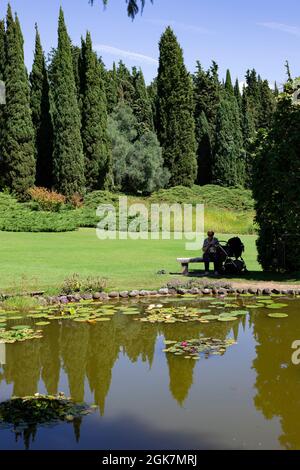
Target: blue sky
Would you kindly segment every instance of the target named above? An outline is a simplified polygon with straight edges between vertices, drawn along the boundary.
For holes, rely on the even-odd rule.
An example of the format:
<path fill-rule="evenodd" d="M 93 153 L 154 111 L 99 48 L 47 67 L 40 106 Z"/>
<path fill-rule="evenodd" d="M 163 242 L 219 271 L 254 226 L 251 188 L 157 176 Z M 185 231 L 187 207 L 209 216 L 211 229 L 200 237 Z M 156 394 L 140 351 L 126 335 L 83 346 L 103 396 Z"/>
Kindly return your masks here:
<path fill-rule="evenodd" d="M 63 7 L 70 36 L 75 44 L 79 44 L 81 35 L 87 30 L 91 32 L 95 48 L 103 58 L 106 65 L 110 67 L 113 61 L 123 60 L 130 67 L 134 65 L 142 67 L 148 83 L 157 73 L 158 41 L 168 23 L 172 26 L 184 51 L 186 65 L 191 72 L 194 68 L 197 59 L 207 68 L 213 58 L 219 65 L 221 78 L 225 75 L 226 67 L 230 68 L 233 78 L 238 77 L 241 82 L 247 68 L 255 68 L 265 78 L 282 84 L 285 79 L 284 60 L 289 60 L 293 75 L 300 76 L 300 0 L 252 0 L 248 2 L 237 0 L 154 0 L 154 6 L 148 0 L 143 15 L 139 15 L 133 22 L 126 15 L 125 0 L 109 0 L 109 6 L 104 11 L 101 0 L 95 0 L 95 7 L 90 7 L 87 0 L 11 0 L 12 9 L 19 14 L 25 41 L 25 60 L 29 70 L 32 62 L 34 43 L 34 22 L 38 23 L 45 52 L 48 53 L 57 42 L 57 20 L 59 5 Z M 0 15 L 4 16 L 8 2 L 2 0 L 0 4 Z"/>

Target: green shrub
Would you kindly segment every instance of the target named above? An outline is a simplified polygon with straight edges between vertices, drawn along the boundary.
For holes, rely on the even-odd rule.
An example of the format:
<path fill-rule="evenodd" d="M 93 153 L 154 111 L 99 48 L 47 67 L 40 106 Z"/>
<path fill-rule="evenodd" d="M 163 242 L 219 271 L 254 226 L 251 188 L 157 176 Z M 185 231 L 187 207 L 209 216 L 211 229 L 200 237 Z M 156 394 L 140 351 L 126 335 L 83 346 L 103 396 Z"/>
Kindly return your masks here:
<path fill-rule="evenodd" d="M 214 185 L 197 186 L 195 185 L 191 188 L 187 188 L 182 186 L 178 186 L 170 189 L 161 190 L 152 194 L 148 201 L 157 203 L 164 202 L 171 204 L 174 203 L 183 203 L 196 205 L 202 203 L 208 206 L 239 211 L 253 211 L 254 207 L 254 203 L 251 191 L 240 188 L 226 188 Z"/>
<path fill-rule="evenodd" d="M 62 286 L 62 293 L 66 294 L 70 294 L 78 292 L 102 292 L 107 285 L 107 280 L 101 277 L 91 277 L 82 278 L 79 274 L 75 273 L 65 279 Z"/>
<path fill-rule="evenodd" d="M 67 212 L 63 213 L 53 213 L 38 211 L 37 212 L 22 209 L 18 209 L 10 212 L 0 213 L 0 231 L 19 232 L 62 232 L 73 231 L 77 229 L 77 225 L 71 214 Z"/>

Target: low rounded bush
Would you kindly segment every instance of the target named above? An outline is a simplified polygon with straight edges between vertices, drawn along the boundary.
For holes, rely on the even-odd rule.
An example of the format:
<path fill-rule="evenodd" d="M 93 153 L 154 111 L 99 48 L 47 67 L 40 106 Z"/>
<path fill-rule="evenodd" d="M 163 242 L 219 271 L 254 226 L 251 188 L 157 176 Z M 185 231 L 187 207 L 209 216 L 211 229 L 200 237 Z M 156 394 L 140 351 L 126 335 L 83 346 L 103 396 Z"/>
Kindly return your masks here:
<path fill-rule="evenodd" d="M 61 208 L 66 202 L 66 197 L 54 191 L 51 191 L 45 188 L 41 187 L 33 187 L 28 190 L 28 194 L 30 195 L 32 200 L 38 204 L 39 208 L 43 211 L 58 212 Z"/>

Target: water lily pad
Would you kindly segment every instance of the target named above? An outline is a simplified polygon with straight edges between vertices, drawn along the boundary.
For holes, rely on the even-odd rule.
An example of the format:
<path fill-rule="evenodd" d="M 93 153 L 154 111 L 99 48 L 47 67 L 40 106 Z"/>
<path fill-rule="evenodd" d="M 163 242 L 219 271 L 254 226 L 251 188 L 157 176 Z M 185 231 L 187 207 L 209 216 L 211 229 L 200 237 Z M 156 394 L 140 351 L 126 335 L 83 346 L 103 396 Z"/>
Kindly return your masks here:
<path fill-rule="evenodd" d="M 235 317 L 229 316 L 231 317 L 220 317 L 219 316 L 218 321 L 224 322 L 228 322 L 237 320 L 237 318 Z"/>
<path fill-rule="evenodd" d="M 279 313 L 280 312 L 276 313 L 272 313 L 268 314 L 268 317 L 275 318 L 284 318 L 288 317 L 288 315 L 284 313 Z"/>
<path fill-rule="evenodd" d="M 278 303 L 274 304 L 276 303 L 268 305 L 267 306 L 266 308 L 271 309 L 278 309 L 288 307 L 288 304 Z"/>
<path fill-rule="evenodd" d="M 243 310 L 237 310 L 230 313 L 234 314 L 232 315 L 241 316 L 246 315 L 250 312 Z"/>
<path fill-rule="evenodd" d="M 19 331 L 17 330 L 20 330 L 30 329 L 30 326 L 26 325 L 18 325 L 11 327 L 11 329 Z"/>
<path fill-rule="evenodd" d="M 104 322 L 111 321 L 111 318 L 98 318 L 94 321 L 99 322 Z"/>
<path fill-rule="evenodd" d="M 37 321 L 36 326 L 46 326 L 52 323 L 49 322 L 38 322 Z"/>
<path fill-rule="evenodd" d="M 201 320 L 217 320 L 218 318 L 218 316 L 216 315 L 205 315 L 201 317 Z"/>
<path fill-rule="evenodd" d="M 122 314 L 125 315 L 138 315 L 141 313 L 138 311 L 122 311 Z"/>

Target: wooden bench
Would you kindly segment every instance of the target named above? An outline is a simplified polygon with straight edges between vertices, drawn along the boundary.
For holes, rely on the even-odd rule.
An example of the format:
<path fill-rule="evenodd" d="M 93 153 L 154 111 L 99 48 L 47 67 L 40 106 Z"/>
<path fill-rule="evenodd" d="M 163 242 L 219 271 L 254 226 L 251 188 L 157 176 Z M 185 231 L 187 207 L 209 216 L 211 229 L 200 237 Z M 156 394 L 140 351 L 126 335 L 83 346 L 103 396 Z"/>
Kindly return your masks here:
<path fill-rule="evenodd" d="M 196 258 L 177 258 L 177 263 L 178 261 L 181 265 L 183 269 L 182 273 L 183 275 L 187 275 L 189 272 L 189 264 L 192 263 L 204 263 L 204 259 L 202 257 L 198 257 Z"/>

